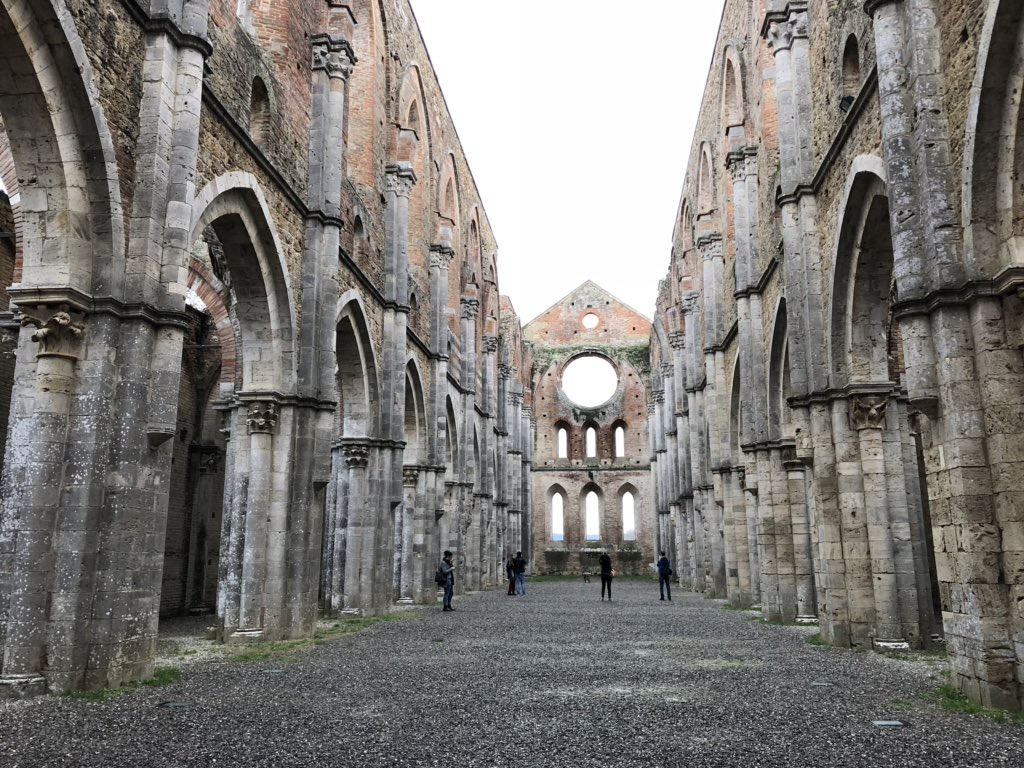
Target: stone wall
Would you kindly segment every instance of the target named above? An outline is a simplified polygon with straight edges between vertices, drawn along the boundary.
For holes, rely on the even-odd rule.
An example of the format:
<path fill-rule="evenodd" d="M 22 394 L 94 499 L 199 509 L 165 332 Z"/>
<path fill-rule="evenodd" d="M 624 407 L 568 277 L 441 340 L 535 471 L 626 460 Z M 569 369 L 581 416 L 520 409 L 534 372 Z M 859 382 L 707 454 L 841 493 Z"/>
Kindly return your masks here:
<path fill-rule="evenodd" d="M 991 149 L 995 140 L 1013 147 L 1019 138 L 1017 116 L 1000 101 L 1022 83 L 1004 76 L 1017 51 L 1022 12 L 1015 3 L 918 0 L 899 2 L 780 2 L 758 15 L 747 2 L 727 2 L 682 194 L 668 277 L 661 285 L 652 341 L 654 400 L 665 405 L 651 417 L 656 506 L 669 514 L 681 582 L 741 604 L 759 604 L 768 619 L 820 621 L 823 637 L 836 645 L 873 648 L 896 644 L 924 647 L 946 640 L 958 689 L 989 705 L 1021 708 L 1022 634 L 1018 610 L 1022 465 L 1006 441 L 1021 434 L 1019 420 L 1005 417 L 1024 397 L 1021 353 L 1014 345 L 1020 274 L 1007 220 L 1016 206 L 992 188 L 1017 171 L 1008 155 Z"/>
<path fill-rule="evenodd" d="M 514 310 L 497 292 L 494 236 L 407 0 L 249 3 L 220 0 L 158 2 L 55 0 L 0 9 L 0 81 L 18 86 L 0 93 L 0 173 L 15 202 L 0 202 L 0 229 L 17 235 L 0 242 L 0 280 L 14 311 L 2 321 L 18 335 L 17 357 L 4 355 L 13 410 L 0 491 L 0 693 L 15 695 L 108 687 L 151 674 L 159 616 L 213 610 L 225 642 L 309 637 L 320 613 L 388 611 L 395 602 L 435 602 L 434 567 L 445 548 L 457 552 L 459 590 L 484 588 L 504 579 L 498 565 L 509 550 L 528 549 L 533 537 L 530 360 Z M 33 40 L 46 39 L 44 62 Z"/>

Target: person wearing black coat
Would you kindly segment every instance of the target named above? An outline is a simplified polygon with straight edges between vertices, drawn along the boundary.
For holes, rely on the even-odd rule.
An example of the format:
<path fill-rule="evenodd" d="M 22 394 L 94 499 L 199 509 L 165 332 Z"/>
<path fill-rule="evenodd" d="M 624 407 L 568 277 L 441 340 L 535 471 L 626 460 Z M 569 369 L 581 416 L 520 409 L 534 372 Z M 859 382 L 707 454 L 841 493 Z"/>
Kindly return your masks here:
<path fill-rule="evenodd" d="M 611 589 L 614 572 L 613 573 L 612 562 L 609 554 L 606 552 L 600 556 L 599 560 L 601 572 L 601 599 L 604 600 L 606 589 L 607 595 L 609 602 L 611 599 Z"/>
<path fill-rule="evenodd" d="M 671 601 L 671 577 L 673 573 L 670 562 L 664 552 L 660 552 L 660 558 L 657 562 L 657 569 L 659 577 L 659 589 L 661 593 L 661 600 L 665 600 L 666 591 L 668 596 L 668 600 Z"/>

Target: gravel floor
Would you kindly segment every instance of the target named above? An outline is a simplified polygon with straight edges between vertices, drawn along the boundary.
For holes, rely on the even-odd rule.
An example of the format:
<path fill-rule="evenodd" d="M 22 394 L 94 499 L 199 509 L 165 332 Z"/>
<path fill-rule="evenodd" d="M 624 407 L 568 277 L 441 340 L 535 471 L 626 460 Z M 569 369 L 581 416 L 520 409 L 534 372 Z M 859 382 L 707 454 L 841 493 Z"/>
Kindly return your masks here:
<path fill-rule="evenodd" d="M 939 659 L 906 661 L 808 646 L 809 629 L 763 625 L 749 613 L 723 610 L 721 602 L 678 593 L 672 603 L 658 601 L 656 583 L 618 579 L 613 603 L 599 601 L 599 583 L 532 582 L 525 597 L 507 597 L 502 590 L 455 598 L 455 613 L 424 610 L 288 657 L 244 663 L 201 652 L 170 632 L 162 648 L 183 672 L 180 681 L 164 688 L 141 688 L 104 703 L 52 697 L 0 706 L 0 766 L 332 766 L 515 766 L 523 768 L 758 766 L 1024 766 L 1024 728 L 977 715 L 948 714 L 919 696 L 941 684 L 947 665 Z M 884 718 L 906 721 L 903 728 L 878 728 L 871 723 Z M 169 701 L 188 703 L 187 709 L 158 706 Z M 202 620 L 193 620 L 186 630 L 201 632 Z"/>

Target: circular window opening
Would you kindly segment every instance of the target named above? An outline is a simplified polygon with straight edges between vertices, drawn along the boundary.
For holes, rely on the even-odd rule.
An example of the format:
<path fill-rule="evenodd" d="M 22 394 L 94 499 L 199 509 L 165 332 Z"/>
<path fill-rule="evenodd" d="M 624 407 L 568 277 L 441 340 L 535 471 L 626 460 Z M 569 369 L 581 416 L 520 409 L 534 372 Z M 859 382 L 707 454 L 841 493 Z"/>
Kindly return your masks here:
<path fill-rule="evenodd" d="M 599 323 L 599 319 L 597 315 L 593 313 L 588 313 L 582 317 L 582 325 L 589 330 L 596 328 Z"/>
<path fill-rule="evenodd" d="M 585 407 L 595 407 L 608 401 L 615 393 L 619 381 L 615 369 L 607 359 L 597 356 L 591 355 L 576 358 L 567 365 L 562 375 L 562 387 L 565 394 L 575 404 Z"/>

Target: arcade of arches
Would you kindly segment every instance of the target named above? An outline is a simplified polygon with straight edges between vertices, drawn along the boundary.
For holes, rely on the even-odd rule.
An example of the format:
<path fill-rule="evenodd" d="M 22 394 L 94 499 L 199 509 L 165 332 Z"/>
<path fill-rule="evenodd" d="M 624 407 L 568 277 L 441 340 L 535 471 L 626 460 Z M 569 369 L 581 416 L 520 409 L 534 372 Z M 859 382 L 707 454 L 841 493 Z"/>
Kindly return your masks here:
<path fill-rule="evenodd" d="M 957 687 L 988 706 L 1024 707 L 1024 256 L 1022 227 L 1024 12 L 1018 0 L 727 0 L 653 322 L 588 281 L 525 326 L 497 287 L 496 242 L 407 0 L 249 3 L 236 0 L 0 0 L 0 425 L 7 433 L 0 486 L 0 696 L 104 688 L 151 675 L 161 616 L 212 613 L 225 643 L 309 637 L 319 617 L 437 601 L 432 575 L 442 549 L 456 552 L 460 591 L 497 585 L 508 553 L 523 549 L 534 572 L 587 572 L 608 549 L 624 573 L 648 573 L 658 550 L 667 550 L 683 587 L 760 608 L 769 620 L 818 622 L 827 643 L 854 648 L 946 645 Z M 599 395 L 573 394 L 574 369 L 607 372 Z"/>

